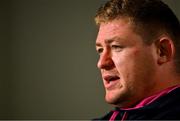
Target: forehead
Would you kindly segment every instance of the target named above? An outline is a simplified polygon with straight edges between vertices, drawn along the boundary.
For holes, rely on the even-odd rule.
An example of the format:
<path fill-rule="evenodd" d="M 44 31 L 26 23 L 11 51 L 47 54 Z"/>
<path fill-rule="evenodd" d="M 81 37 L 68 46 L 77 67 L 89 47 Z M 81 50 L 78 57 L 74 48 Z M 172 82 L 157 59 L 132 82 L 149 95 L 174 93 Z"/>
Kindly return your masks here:
<path fill-rule="evenodd" d="M 98 42 L 114 38 L 115 37 L 119 37 L 123 39 L 125 39 L 131 35 L 132 37 L 132 34 L 136 34 L 133 31 L 133 27 L 129 19 L 118 19 L 116 20 L 115 20 L 105 23 L 100 24 L 99 30 L 96 42 Z"/>

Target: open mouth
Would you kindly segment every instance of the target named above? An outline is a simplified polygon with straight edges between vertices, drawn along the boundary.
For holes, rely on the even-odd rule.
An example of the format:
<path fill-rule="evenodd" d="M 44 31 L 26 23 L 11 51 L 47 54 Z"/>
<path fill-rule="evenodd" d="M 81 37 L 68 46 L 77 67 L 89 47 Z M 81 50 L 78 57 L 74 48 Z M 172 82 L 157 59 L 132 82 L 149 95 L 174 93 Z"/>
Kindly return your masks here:
<path fill-rule="evenodd" d="M 119 86 L 120 81 L 119 83 L 120 77 L 119 76 L 113 75 L 107 75 L 103 77 L 104 81 L 104 85 L 107 90 L 111 90 L 115 89 L 118 84 Z"/>
<path fill-rule="evenodd" d="M 105 75 L 104 80 L 106 80 L 106 82 L 111 83 L 109 82 L 115 81 L 120 79 L 120 77 L 118 76 L 106 76 Z"/>

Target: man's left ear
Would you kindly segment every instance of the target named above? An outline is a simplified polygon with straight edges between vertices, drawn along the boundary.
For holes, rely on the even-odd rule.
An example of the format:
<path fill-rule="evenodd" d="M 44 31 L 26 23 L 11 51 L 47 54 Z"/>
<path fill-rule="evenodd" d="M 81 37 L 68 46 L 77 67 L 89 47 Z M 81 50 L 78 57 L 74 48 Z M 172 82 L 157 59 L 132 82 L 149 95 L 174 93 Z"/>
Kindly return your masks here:
<path fill-rule="evenodd" d="M 162 37 L 155 42 L 157 48 L 158 60 L 157 59 L 158 64 L 162 65 L 163 64 L 173 59 L 174 55 L 174 46 L 173 42 L 170 38 L 165 36 L 166 37 Z"/>

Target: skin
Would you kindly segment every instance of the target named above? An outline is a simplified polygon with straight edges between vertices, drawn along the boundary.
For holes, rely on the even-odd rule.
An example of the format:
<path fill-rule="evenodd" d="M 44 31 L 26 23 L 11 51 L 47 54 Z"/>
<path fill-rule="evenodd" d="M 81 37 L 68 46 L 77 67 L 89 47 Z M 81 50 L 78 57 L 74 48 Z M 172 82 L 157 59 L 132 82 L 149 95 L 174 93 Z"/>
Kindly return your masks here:
<path fill-rule="evenodd" d="M 123 18 L 115 20 L 105 23 L 101 23 L 97 37 L 96 44 L 96 49 L 99 54 L 99 60 L 97 64 L 98 68 L 100 69 L 106 94 L 105 95 L 105 100 L 109 103 L 115 105 L 119 107 L 127 108 L 135 106 L 139 101 L 149 96 L 154 94 L 160 90 L 166 88 L 168 84 L 169 82 L 166 83 L 167 85 L 165 85 L 161 82 L 162 78 L 161 79 L 159 75 L 164 73 L 160 69 L 164 70 L 165 68 L 161 66 L 157 63 L 162 59 L 158 56 L 160 55 L 157 47 L 154 43 L 150 45 L 144 44 L 142 37 L 133 31 L 133 27 L 127 18 Z M 165 60 L 160 64 L 165 63 Z"/>

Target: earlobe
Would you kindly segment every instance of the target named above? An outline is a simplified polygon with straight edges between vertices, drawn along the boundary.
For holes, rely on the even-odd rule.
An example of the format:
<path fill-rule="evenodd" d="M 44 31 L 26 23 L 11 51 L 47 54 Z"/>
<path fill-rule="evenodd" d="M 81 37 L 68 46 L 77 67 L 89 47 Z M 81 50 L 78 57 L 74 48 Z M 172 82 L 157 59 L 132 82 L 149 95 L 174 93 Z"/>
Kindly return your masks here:
<path fill-rule="evenodd" d="M 156 41 L 156 43 L 158 58 L 157 63 L 160 65 L 164 64 L 164 63 L 168 62 L 173 59 L 174 53 L 174 45 L 171 39 L 167 37 L 162 37 L 162 38 Z"/>

